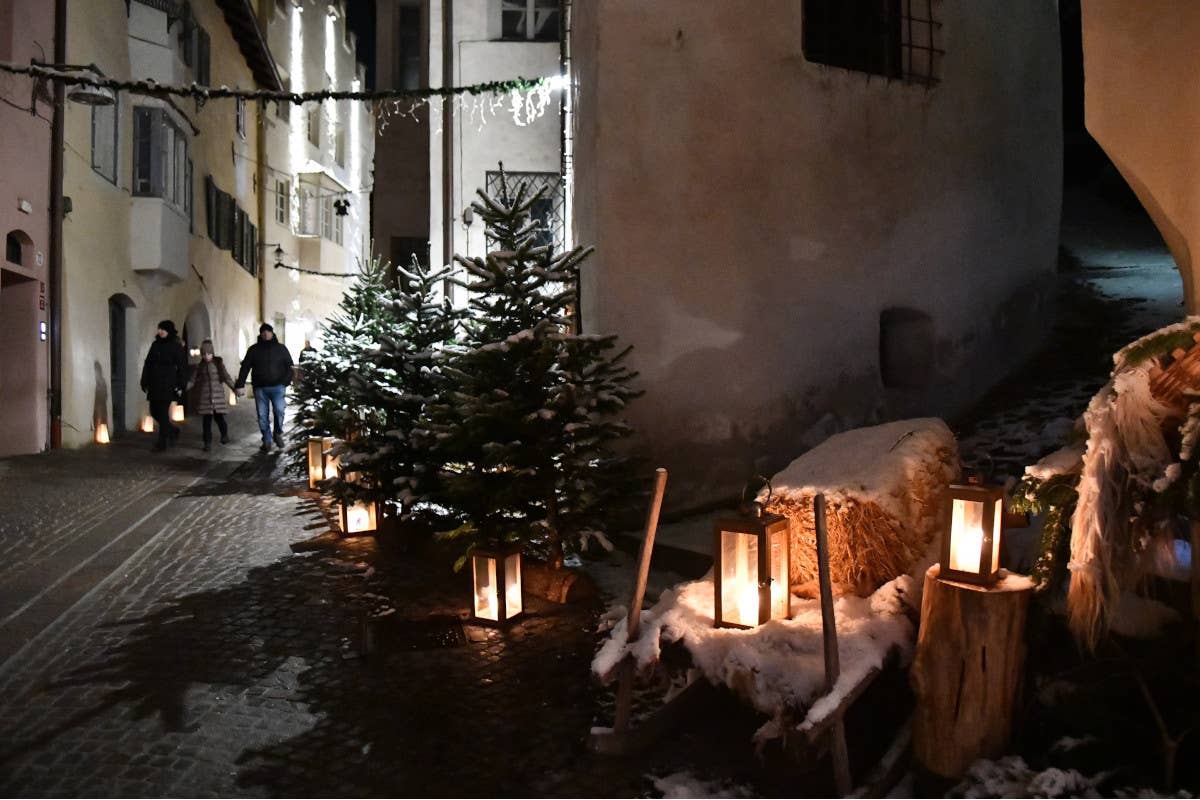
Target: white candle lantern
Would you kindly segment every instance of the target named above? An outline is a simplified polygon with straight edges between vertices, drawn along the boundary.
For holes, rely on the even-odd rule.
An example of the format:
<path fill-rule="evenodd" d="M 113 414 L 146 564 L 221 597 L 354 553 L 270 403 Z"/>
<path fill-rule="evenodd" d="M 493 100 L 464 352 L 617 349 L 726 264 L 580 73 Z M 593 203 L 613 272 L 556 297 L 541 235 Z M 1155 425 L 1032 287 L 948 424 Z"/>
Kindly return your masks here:
<path fill-rule="evenodd" d="M 505 625 L 523 612 L 520 544 L 515 542 L 495 549 L 476 549 L 471 554 L 473 578 L 473 594 L 472 619 L 478 622 Z"/>
<path fill-rule="evenodd" d="M 155 433 L 155 420 L 151 415 L 147 414 L 141 418 L 140 429 L 142 433 Z"/>
<path fill-rule="evenodd" d="M 172 422 L 183 422 L 185 419 L 185 414 L 183 404 L 176 402 L 172 402 L 170 408 L 170 418 Z"/>
<path fill-rule="evenodd" d="M 719 519 L 714 524 L 714 626 L 750 628 L 774 619 L 787 619 L 792 615 L 790 606 L 788 520 L 784 517 L 766 513 L 762 504 L 753 503 L 734 517 Z"/>
<path fill-rule="evenodd" d="M 351 535 L 374 532 L 377 528 L 378 506 L 376 502 L 360 501 L 341 502 L 340 507 L 341 528 L 344 534 Z"/>
<path fill-rule="evenodd" d="M 94 438 L 96 444 L 110 444 L 110 437 L 107 424 L 102 422 L 97 424 Z"/>
<path fill-rule="evenodd" d="M 976 484 L 950 486 L 952 509 L 950 525 L 943 538 L 940 563 L 940 578 L 983 586 L 992 585 L 998 577 L 1003 511 L 1003 489 L 999 487 L 988 487 Z"/>
<path fill-rule="evenodd" d="M 310 437 L 307 442 L 308 483 L 309 489 L 316 489 L 321 481 L 336 476 L 336 460 L 330 454 L 330 449 L 333 445 L 335 440 L 331 437 Z"/>

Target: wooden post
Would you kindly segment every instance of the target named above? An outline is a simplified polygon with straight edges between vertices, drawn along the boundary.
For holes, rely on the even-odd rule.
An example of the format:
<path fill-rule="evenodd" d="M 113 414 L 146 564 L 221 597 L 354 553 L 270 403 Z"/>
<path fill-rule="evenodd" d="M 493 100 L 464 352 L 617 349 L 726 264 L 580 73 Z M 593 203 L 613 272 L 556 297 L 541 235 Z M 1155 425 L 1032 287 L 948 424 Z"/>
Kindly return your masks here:
<path fill-rule="evenodd" d="M 910 678 L 917 699 L 913 729 L 913 753 L 919 764 L 935 775 L 948 779 L 959 779 L 976 759 L 997 757 L 1005 752 L 1011 737 L 1025 661 L 1025 624 L 1033 587 L 1030 581 L 1018 578 L 1003 579 L 989 588 L 940 579 L 940 565 L 935 565 L 926 572 L 918 641 Z"/>
<path fill-rule="evenodd" d="M 825 694 L 831 693 L 840 676 L 840 658 L 838 647 L 835 616 L 830 575 L 825 499 L 823 493 L 814 496 L 815 533 L 818 562 L 818 578 L 821 602 L 825 669 Z M 831 759 L 833 768 L 836 788 L 840 796 L 845 797 L 851 793 L 852 783 L 843 717 L 839 710 L 829 730 Z"/>
<path fill-rule="evenodd" d="M 646 520 L 636 579 L 628 610 L 627 625 L 627 642 L 632 643 L 637 639 L 640 631 L 640 618 L 661 505 L 668 471 L 661 467 L 656 470 L 654 489 Z M 620 735 L 628 730 L 632 704 L 634 665 L 627 657 L 620 666 L 613 732 Z"/>

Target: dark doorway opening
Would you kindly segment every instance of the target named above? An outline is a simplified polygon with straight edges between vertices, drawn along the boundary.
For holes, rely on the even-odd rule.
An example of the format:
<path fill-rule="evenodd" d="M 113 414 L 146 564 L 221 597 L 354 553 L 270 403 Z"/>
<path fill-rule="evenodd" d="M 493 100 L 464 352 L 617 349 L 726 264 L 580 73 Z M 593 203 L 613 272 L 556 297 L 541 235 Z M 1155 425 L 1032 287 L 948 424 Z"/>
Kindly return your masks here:
<path fill-rule="evenodd" d="M 127 309 L 132 307 L 132 301 L 124 295 L 113 295 L 108 301 L 110 336 L 110 362 L 109 367 L 110 385 L 112 436 L 120 435 L 126 432 L 126 400 L 128 365 Z"/>

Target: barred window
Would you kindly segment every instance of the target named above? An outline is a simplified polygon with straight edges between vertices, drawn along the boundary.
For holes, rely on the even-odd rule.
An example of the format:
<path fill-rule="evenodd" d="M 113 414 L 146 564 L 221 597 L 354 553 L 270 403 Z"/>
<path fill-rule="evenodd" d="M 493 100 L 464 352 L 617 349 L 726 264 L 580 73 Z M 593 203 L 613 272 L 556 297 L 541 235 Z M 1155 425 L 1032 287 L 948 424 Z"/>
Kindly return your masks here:
<path fill-rule="evenodd" d="M 560 0 L 501 0 L 501 22 L 502 38 L 509 40 L 548 41 L 558 41 L 560 37 L 560 29 L 561 5 Z"/>
<path fill-rule="evenodd" d="M 504 182 L 500 181 L 501 173 L 497 171 L 487 171 L 485 181 L 486 190 L 492 197 L 499 197 L 505 189 L 511 198 L 522 183 L 527 184 L 526 197 L 540 189 L 545 189 L 540 198 L 534 202 L 531 211 L 532 218 L 541 224 L 536 238 L 538 244 L 551 245 L 556 252 L 563 250 L 565 243 L 564 196 L 560 174 L 552 172 L 503 172 Z"/>
<path fill-rule="evenodd" d="M 940 46 L 941 24 L 934 16 L 939 0 L 804 0 L 802 46 L 805 58 L 809 61 L 929 86 L 939 82 L 943 51 Z"/>

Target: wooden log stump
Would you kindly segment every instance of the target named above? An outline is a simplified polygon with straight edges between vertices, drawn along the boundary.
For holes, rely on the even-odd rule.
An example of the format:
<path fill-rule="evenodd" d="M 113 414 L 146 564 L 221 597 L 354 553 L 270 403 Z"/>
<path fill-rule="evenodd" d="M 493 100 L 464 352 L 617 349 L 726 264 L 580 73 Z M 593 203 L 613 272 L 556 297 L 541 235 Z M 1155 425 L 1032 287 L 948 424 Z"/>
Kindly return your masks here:
<path fill-rule="evenodd" d="M 974 760 L 1002 755 L 1010 742 L 1026 656 L 1025 625 L 1034 583 L 1026 577 L 1003 573 L 996 585 L 986 588 L 939 578 L 940 566 L 936 564 L 926 572 L 918 641 L 910 678 L 917 699 L 913 730 L 913 753 L 919 764 L 935 775 L 949 779 L 961 778 Z"/>

